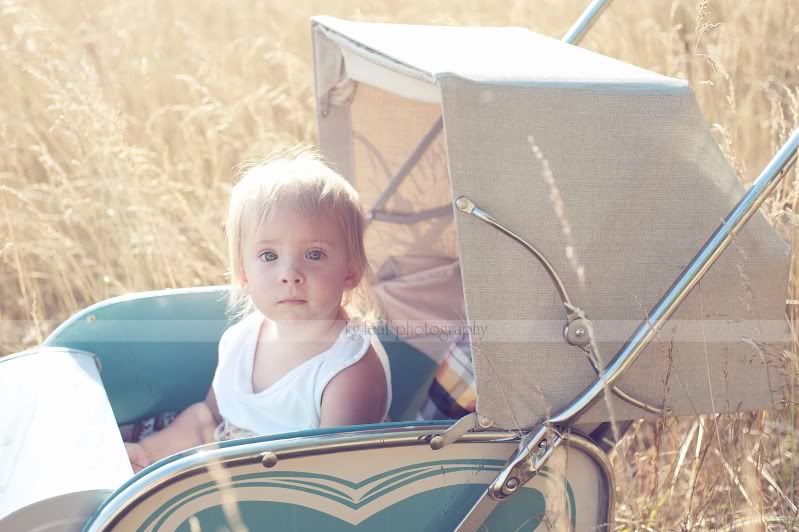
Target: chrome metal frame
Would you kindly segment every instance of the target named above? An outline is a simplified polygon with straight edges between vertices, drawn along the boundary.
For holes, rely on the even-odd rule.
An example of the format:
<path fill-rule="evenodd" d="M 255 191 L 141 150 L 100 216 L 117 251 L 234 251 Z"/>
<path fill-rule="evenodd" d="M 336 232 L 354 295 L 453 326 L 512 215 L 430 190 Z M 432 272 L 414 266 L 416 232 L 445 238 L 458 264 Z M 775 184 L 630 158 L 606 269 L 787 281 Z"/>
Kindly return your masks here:
<path fill-rule="evenodd" d="M 566 33 L 562 39 L 565 42 L 573 44 L 579 42 L 590 29 L 605 9 L 611 2 L 611 0 L 593 0 L 590 4 L 578 19 Z"/>
<path fill-rule="evenodd" d="M 575 432 L 568 432 L 559 435 L 560 442 L 556 445 L 547 446 L 548 451 L 546 455 L 548 457 L 555 448 L 561 445 L 578 448 L 590 456 L 598 467 L 603 476 L 606 489 L 606 501 L 600 501 L 599 507 L 605 508 L 604 514 L 599 520 L 609 530 L 612 526 L 615 501 L 615 479 L 613 472 L 612 465 L 605 452 L 590 439 Z M 457 532 L 477 531 L 498 504 L 533 478 L 536 474 L 532 474 L 525 478 L 512 477 L 503 480 L 503 486 L 510 486 L 510 492 L 502 498 L 487 496 L 494 485 L 489 487 L 489 491 L 478 499 L 457 527 Z M 527 434 L 520 445 L 529 438 Z"/>
<path fill-rule="evenodd" d="M 606 514 L 602 520 L 606 523 L 606 531 L 611 529 L 613 518 L 613 510 L 615 506 L 615 478 L 613 472 L 613 467 L 606 453 L 591 439 L 576 432 L 567 432 L 561 435 L 564 441 L 563 445 L 567 447 L 574 447 L 584 452 L 592 458 L 597 465 L 604 477 L 605 481 L 607 501 L 600 501 L 600 506 L 607 508 Z"/>
<path fill-rule="evenodd" d="M 205 445 L 178 455 L 162 465 L 152 466 L 141 472 L 109 497 L 89 523 L 83 529 L 87 532 L 112 530 L 123 516 L 136 507 L 135 500 L 131 505 L 131 500 L 160 490 L 178 481 L 203 473 L 211 462 L 222 468 L 251 463 L 261 463 L 264 456 L 274 455 L 278 462 L 314 455 L 353 450 L 420 445 L 427 446 L 430 438 L 446 429 L 448 425 L 435 424 L 411 425 L 400 427 L 385 427 L 353 432 L 334 433 L 313 437 L 303 437 L 280 440 L 271 440 L 267 438 L 253 438 L 233 443 Z M 611 465 L 605 453 L 591 440 L 577 432 L 564 435 L 564 445 L 574 447 L 588 455 L 595 464 L 604 478 L 607 500 L 600 502 L 600 507 L 605 509 L 605 516 L 599 516 L 606 521 L 610 518 L 614 500 L 614 479 Z M 466 443 L 511 442 L 520 440 L 519 432 L 492 430 L 465 434 L 460 441 Z"/>

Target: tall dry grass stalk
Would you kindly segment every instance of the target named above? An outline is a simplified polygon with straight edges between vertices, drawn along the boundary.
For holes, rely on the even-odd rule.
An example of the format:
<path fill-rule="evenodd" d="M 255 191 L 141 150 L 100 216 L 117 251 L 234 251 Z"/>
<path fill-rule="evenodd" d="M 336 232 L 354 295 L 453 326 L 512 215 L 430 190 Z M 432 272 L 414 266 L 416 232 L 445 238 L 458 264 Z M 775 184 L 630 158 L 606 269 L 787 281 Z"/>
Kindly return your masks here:
<path fill-rule="evenodd" d="M 478 2 L 410 1 L 330 2 L 158 1 L 83 1 L 1 0 L 0 17 L 0 233 L 0 354 L 38 343 L 55 324 L 83 306 L 107 297 L 136 290 L 222 283 L 226 281 L 222 221 L 227 193 L 238 161 L 261 157 L 274 149 L 314 139 L 308 17 L 317 13 L 379 21 L 523 26 L 560 37 L 588 1 L 560 0 Z M 726 1 L 617 0 L 585 39 L 584 46 L 664 74 L 690 80 L 715 137 L 743 181 L 751 180 L 790 131 L 799 125 L 799 7 L 793 0 Z M 618 529 L 630 530 L 724 529 L 779 530 L 797 527 L 796 397 L 790 397 L 789 405 L 773 412 L 636 424 L 614 453 L 618 477 Z M 799 191 L 796 170 L 763 208 L 772 222 L 793 243 Z M 796 324 L 797 305 L 789 306 L 790 317 Z M 788 299 L 798 299 L 795 282 Z"/>

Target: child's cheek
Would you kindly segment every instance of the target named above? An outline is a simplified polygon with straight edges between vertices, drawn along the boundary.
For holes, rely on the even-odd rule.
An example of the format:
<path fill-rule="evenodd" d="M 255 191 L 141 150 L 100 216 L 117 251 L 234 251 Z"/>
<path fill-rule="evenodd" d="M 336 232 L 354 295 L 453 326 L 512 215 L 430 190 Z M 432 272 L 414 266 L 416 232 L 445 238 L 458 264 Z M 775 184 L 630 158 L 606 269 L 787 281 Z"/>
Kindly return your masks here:
<path fill-rule="evenodd" d="M 318 271 L 316 277 L 321 281 L 330 287 L 333 288 L 344 283 L 344 277 L 339 269 L 335 268 L 323 268 Z"/>

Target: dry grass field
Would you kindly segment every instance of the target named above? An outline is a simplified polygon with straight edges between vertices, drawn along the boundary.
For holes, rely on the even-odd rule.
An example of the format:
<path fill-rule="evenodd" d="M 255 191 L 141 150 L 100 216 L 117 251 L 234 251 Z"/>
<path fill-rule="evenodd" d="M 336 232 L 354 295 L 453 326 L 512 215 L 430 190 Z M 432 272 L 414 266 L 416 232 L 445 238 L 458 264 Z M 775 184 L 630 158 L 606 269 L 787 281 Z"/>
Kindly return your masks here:
<path fill-rule="evenodd" d="M 0 0 L 0 355 L 37 344 L 62 319 L 91 302 L 132 291 L 224 283 L 226 269 L 222 219 L 235 164 L 299 142 L 315 141 L 308 17 L 316 13 L 373 21 L 524 26 L 559 38 L 588 0 L 498 0 L 494 2 L 425 0 L 231 1 L 79 0 Z M 785 137 L 799 125 L 799 5 L 793 0 L 725 1 L 671 0 L 617 0 L 583 41 L 583 46 L 667 75 L 689 79 L 716 139 L 745 183 L 754 178 Z M 617 530 L 798 530 L 797 408 L 791 402 L 778 411 L 635 424 L 612 457 L 618 473 Z M 788 241 L 795 242 L 799 174 L 795 169 L 762 209 Z M 787 300 L 798 299 L 794 283 Z M 793 320 L 798 306 L 786 306 Z"/>

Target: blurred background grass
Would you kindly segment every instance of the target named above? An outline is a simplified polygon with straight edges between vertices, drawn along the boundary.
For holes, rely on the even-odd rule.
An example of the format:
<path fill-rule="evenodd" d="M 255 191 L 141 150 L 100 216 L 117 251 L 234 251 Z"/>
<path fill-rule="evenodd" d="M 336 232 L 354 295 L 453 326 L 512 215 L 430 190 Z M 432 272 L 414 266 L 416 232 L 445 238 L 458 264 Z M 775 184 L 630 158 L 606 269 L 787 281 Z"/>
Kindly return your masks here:
<path fill-rule="evenodd" d="M 265 1 L 155 0 L 82 1 L 0 0 L 0 355 L 38 344 L 55 325 L 79 308 L 110 296 L 141 290 L 226 283 L 225 249 L 222 224 L 227 194 L 239 161 L 262 157 L 278 148 L 315 140 L 308 17 L 316 13 L 369 21 L 522 26 L 559 38 L 587 4 L 588 0 L 470 1 Z M 785 137 L 799 125 L 799 5 L 794 1 L 615 0 L 581 45 L 663 74 L 689 79 L 716 139 L 744 183 L 754 178 Z M 782 530 L 796 527 L 796 410 L 791 396 L 787 406 L 772 412 L 635 424 L 614 454 L 618 477 L 617 528 L 634 530 L 721 529 Z M 799 187 L 795 169 L 763 207 L 770 221 L 793 246 Z M 796 300 L 794 274 L 787 300 Z M 796 306 L 787 306 L 793 322 Z"/>

